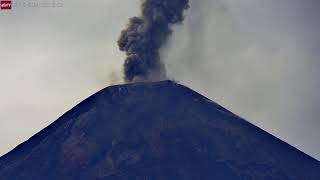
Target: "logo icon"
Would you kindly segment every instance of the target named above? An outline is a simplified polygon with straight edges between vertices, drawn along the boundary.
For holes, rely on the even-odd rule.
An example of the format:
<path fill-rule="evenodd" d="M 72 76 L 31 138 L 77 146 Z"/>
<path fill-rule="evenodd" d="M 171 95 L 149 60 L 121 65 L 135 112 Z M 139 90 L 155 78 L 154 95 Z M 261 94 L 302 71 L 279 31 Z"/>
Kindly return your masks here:
<path fill-rule="evenodd" d="M 11 10 L 12 8 L 12 4 L 11 0 L 10 1 L 8 0 L 4 1 L 1 1 L 1 5 L 0 3 L 1 7 L 1 10 Z"/>

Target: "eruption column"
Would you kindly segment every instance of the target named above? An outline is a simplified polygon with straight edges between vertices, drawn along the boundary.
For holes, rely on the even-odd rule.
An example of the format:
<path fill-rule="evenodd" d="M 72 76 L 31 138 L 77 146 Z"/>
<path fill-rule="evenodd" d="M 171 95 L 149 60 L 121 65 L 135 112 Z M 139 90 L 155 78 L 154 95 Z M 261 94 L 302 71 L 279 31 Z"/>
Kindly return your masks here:
<path fill-rule="evenodd" d="M 189 8 L 189 0 L 143 0 L 141 8 L 141 17 L 132 17 L 126 29 L 122 31 L 118 43 L 120 50 L 126 52 L 127 57 L 124 64 L 124 78 L 126 82 L 139 81 L 149 81 L 166 79 L 166 73 L 164 64 L 161 61 L 159 51 L 162 46 L 166 43 L 172 33 L 172 25 L 181 23 L 184 19 L 183 11 Z"/>

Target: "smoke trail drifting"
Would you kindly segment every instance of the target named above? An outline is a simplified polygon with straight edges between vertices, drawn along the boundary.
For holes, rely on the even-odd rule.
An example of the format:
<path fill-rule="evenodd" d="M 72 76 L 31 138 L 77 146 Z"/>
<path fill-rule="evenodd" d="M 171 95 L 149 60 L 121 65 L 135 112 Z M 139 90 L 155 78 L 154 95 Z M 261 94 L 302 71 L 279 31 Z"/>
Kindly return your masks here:
<path fill-rule="evenodd" d="M 189 8 L 189 0 L 143 0 L 142 7 L 142 13 L 140 17 L 132 17 L 126 29 L 122 31 L 118 43 L 120 50 L 126 52 L 127 56 L 124 65 L 124 78 L 126 82 L 137 81 L 161 80 L 166 78 L 165 68 L 160 59 L 159 50 L 167 41 L 172 32 L 171 26 L 182 22 L 184 19 L 183 11 Z"/>

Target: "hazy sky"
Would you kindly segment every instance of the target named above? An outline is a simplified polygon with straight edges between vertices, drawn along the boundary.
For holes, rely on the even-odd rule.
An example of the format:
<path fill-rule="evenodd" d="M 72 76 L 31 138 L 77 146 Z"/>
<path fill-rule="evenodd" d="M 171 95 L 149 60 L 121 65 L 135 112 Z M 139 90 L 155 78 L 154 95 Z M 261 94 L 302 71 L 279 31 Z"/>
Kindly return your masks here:
<path fill-rule="evenodd" d="M 165 61 L 170 77 L 198 91 L 246 119 L 316 158 L 320 160 L 320 124 L 319 115 L 320 97 L 319 93 L 320 81 L 319 75 L 320 65 L 319 55 L 320 51 L 319 21 L 320 15 L 320 1 L 314 0 L 194 0 L 183 26 L 176 27 L 172 40 L 163 50 L 162 56 Z M 65 0 L 62 8 L 41 8 L 21 7 L 11 11 L 0 11 L 0 51 L 1 55 L 0 64 L 0 155 L 4 154 L 52 122 L 82 100 L 102 88 L 118 81 L 124 56 L 117 48 L 117 38 L 130 17 L 139 13 L 139 0 Z"/>

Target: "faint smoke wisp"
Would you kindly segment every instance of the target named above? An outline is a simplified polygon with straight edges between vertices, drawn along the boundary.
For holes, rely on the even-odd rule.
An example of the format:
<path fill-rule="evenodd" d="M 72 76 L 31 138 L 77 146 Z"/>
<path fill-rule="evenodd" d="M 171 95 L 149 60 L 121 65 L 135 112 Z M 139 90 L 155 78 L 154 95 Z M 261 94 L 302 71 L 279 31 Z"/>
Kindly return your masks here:
<path fill-rule="evenodd" d="M 159 50 L 165 44 L 172 33 L 172 25 L 181 23 L 184 19 L 183 11 L 189 8 L 189 0 L 143 0 L 141 8 L 142 8 L 141 17 L 132 17 L 126 29 L 122 31 L 118 43 L 120 50 L 126 52 L 127 56 L 124 65 L 124 80 L 127 82 L 160 80 L 166 78 L 166 71 L 164 65 L 161 60 Z"/>

